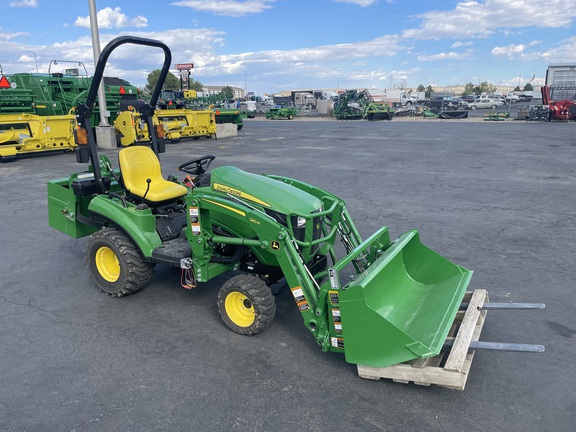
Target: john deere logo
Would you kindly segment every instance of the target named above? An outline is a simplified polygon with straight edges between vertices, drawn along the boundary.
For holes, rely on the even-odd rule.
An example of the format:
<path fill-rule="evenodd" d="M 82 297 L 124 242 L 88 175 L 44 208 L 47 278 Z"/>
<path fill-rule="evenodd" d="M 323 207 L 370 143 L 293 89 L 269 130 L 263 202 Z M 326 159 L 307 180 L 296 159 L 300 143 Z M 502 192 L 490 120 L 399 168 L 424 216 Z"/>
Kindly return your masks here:
<path fill-rule="evenodd" d="M 277 251 L 280 250 L 280 246 L 279 242 L 275 241 L 274 241 L 272 242 L 271 243 L 271 247 L 272 249 Z"/>

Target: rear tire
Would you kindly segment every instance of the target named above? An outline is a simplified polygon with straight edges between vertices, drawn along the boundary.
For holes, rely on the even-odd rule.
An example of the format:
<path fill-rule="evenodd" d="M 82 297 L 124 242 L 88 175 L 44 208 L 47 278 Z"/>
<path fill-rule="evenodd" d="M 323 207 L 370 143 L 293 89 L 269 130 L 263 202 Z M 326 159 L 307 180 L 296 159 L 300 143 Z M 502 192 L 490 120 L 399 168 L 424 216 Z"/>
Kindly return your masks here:
<path fill-rule="evenodd" d="M 86 266 L 91 277 L 102 291 L 114 297 L 120 297 L 131 294 L 143 288 L 152 276 L 154 265 L 146 261 L 133 241 L 121 231 L 113 228 L 104 228 L 90 236 L 86 246 L 85 257 Z"/>
<path fill-rule="evenodd" d="M 222 319 L 227 326 L 234 332 L 245 335 L 255 335 L 260 333 L 266 329 L 272 322 L 274 318 L 276 310 L 275 300 L 270 289 L 264 281 L 252 275 L 242 274 L 233 277 L 223 284 L 218 294 L 217 304 Z"/>

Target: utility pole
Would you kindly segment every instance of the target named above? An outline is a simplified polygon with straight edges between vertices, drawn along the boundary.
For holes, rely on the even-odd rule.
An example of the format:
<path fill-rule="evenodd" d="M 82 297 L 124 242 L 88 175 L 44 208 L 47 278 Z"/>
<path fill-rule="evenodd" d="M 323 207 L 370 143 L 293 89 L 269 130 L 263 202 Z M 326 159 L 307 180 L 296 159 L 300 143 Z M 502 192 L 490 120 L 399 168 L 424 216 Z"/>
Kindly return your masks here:
<path fill-rule="evenodd" d="M 100 46 L 99 34 L 96 9 L 95 0 L 88 0 L 89 7 L 90 23 L 92 41 L 94 62 L 96 68 L 101 51 Z M 109 126 L 108 119 L 109 113 L 106 109 L 106 104 L 105 91 L 103 79 L 99 86 L 98 95 L 98 100 L 100 116 L 100 126 Z"/>
<path fill-rule="evenodd" d="M 96 128 L 96 139 L 98 147 L 104 149 L 112 149 L 116 148 L 116 143 L 115 128 L 110 126 L 108 122 L 108 118 L 111 114 L 107 111 L 104 82 L 103 76 L 99 85 L 98 94 L 98 101 L 100 120 L 100 124 Z M 101 53 L 96 9 L 95 0 L 88 0 L 90 20 L 90 24 L 92 41 L 95 68 L 98 63 L 99 58 Z"/>

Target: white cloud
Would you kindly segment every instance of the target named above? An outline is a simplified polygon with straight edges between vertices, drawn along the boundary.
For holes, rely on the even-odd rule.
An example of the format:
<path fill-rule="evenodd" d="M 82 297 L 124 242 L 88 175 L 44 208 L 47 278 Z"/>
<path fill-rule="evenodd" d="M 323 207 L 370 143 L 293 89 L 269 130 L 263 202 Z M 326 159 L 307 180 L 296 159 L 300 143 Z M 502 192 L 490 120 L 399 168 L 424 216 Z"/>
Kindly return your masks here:
<path fill-rule="evenodd" d="M 474 44 L 475 43 L 471 41 L 467 42 L 463 42 L 457 41 L 451 45 L 451 48 L 458 48 L 463 47 L 470 46 Z"/>
<path fill-rule="evenodd" d="M 281 51 L 275 50 L 218 56 L 218 58 L 210 59 L 210 63 L 218 61 L 233 69 L 235 64 L 237 68 L 246 63 L 253 63 L 261 65 L 268 63 L 277 65 L 281 64 L 290 70 L 295 67 L 299 69 L 307 68 L 322 63 L 329 63 L 394 56 L 403 48 L 399 45 L 397 36 L 386 35 L 370 41 L 345 44 L 326 45 Z"/>
<path fill-rule="evenodd" d="M 38 4 L 37 0 L 19 0 L 17 1 L 12 1 L 9 5 L 9 6 L 14 7 L 25 7 L 36 8 Z"/>
<path fill-rule="evenodd" d="M 450 51 L 452 52 L 445 52 L 436 54 L 428 55 L 420 55 L 416 58 L 421 61 L 426 61 L 449 60 L 462 60 L 470 58 L 470 53 L 459 53 Z"/>
<path fill-rule="evenodd" d="M 507 57 L 510 59 L 521 55 L 525 52 L 526 45 L 522 44 L 514 45 L 516 44 L 512 44 L 502 47 L 494 47 L 491 52 L 493 56 L 500 57 Z"/>
<path fill-rule="evenodd" d="M 134 27 L 138 28 L 147 27 L 148 23 L 147 17 L 139 16 L 133 18 L 129 18 L 121 12 L 121 8 L 117 7 L 113 9 L 107 7 L 97 12 L 98 27 L 107 29 L 114 28 L 119 28 Z M 78 17 L 73 26 L 90 28 L 90 19 L 88 15 L 87 17 Z"/>
<path fill-rule="evenodd" d="M 0 32 L 0 41 L 8 41 L 21 36 L 30 36 L 30 34 L 26 32 L 6 33 L 4 33 Z"/>
<path fill-rule="evenodd" d="M 531 59 L 537 57 L 542 57 L 542 55 L 537 53 L 527 51 L 527 48 L 537 45 L 541 43 L 541 41 L 534 40 L 526 44 L 512 44 L 505 46 L 496 46 L 491 50 L 491 54 L 496 57 L 506 57 L 509 59 Z"/>
<path fill-rule="evenodd" d="M 569 27 L 576 17 L 576 2 L 563 0 L 548 0 L 543 8 L 541 0 L 525 0 L 521 1 L 499 0 L 488 0 L 482 1 L 466 0 L 457 4 L 453 10 L 436 10 L 415 16 L 423 20 L 420 28 L 405 30 L 402 35 L 407 38 L 424 39 L 437 39 L 453 37 L 465 37 L 484 38 L 501 29 L 532 27 L 549 28 Z"/>
<path fill-rule="evenodd" d="M 539 53 L 540 56 L 550 62 L 556 63 L 563 62 L 563 63 L 576 62 L 576 35 L 570 38 L 565 40 L 562 44 L 557 47 L 546 52 Z"/>
<path fill-rule="evenodd" d="M 376 0 L 333 0 L 334 2 L 339 3 L 346 3 L 355 4 L 363 7 L 367 7 L 372 5 L 376 3 L 378 1 Z"/>
<path fill-rule="evenodd" d="M 183 0 L 181 1 L 171 3 L 170 5 L 175 6 L 187 7 L 200 12 L 209 12 L 214 14 L 235 17 L 241 17 L 246 15 L 260 13 L 267 9 L 272 8 L 271 4 L 277 0 L 247 0 L 243 1 L 239 0 L 222 0 L 218 1 L 200 0 Z"/>

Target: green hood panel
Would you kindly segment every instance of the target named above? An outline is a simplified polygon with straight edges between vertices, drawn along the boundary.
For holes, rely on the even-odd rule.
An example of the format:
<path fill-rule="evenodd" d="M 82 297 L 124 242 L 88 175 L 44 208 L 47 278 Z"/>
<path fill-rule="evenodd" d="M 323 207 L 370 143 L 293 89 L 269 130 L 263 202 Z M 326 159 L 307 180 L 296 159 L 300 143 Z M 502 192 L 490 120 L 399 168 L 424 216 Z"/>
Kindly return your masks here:
<path fill-rule="evenodd" d="M 322 208 L 322 201 L 310 194 L 283 182 L 260 175 L 247 172 L 231 166 L 218 167 L 211 171 L 211 186 L 212 190 L 232 195 L 248 202 L 252 205 L 273 210 L 285 214 L 308 214 Z"/>

